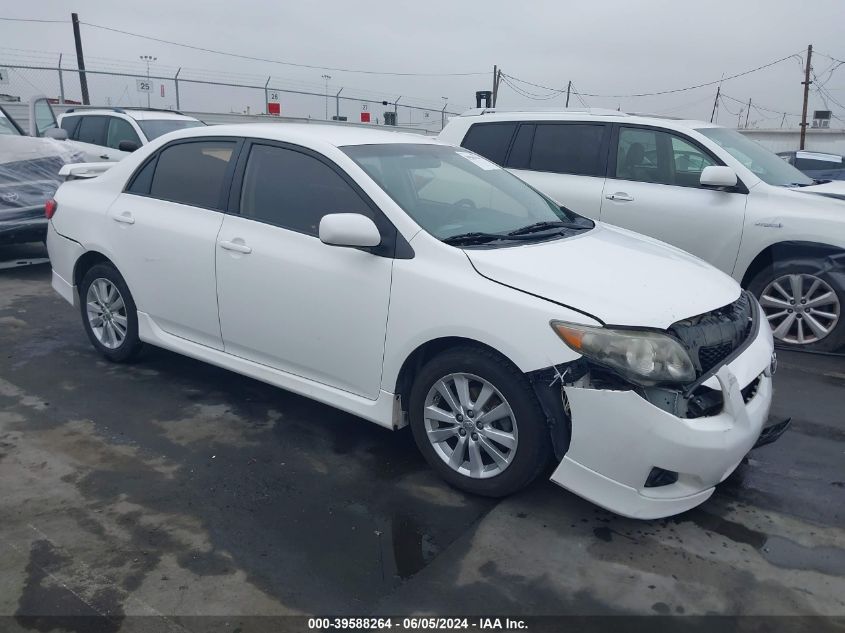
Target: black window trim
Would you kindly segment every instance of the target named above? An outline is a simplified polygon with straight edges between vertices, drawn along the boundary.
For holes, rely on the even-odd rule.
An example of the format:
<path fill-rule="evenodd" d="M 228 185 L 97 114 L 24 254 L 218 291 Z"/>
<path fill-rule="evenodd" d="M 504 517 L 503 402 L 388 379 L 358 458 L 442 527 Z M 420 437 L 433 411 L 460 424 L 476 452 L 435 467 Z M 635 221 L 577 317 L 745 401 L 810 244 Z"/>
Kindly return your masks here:
<path fill-rule="evenodd" d="M 602 178 L 606 177 L 609 161 L 609 149 L 611 145 L 612 122 L 598 120 L 596 121 L 579 119 L 579 120 L 541 120 L 520 120 L 509 144 L 504 166 L 509 169 L 516 169 L 533 172 L 596 178 Z M 604 169 L 599 164 L 599 175 L 579 174 L 574 174 L 570 172 L 536 169 L 530 167 L 537 127 L 541 124 L 556 125 L 580 125 L 603 126 L 602 140 L 599 152 L 599 158 L 604 161 Z M 528 167 L 510 167 L 511 154 L 519 129 L 524 125 L 534 126 L 528 158 Z"/>
<path fill-rule="evenodd" d="M 611 151 L 607 163 L 607 179 L 624 180 L 631 182 L 643 182 L 616 178 L 619 132 L 622 128 L 629 128 L 650 130 L 676 136 L 680 138 L 705 154 L 718 166 L 727 166 L 724 161 L 697 140 L 682 132 L 655 125 L 613 122 L 611 146 Z M 731 193 L 748 194 L 749 190 L 737 173 L 737 183 L 734 187 L 719 189 Z M 696 185 L 689 185 L 662 183 L 648 183 L 649 184 L 690 189 L 695 189 L 714 192 L 713 188 Z"/>
<path fill-rule="evenodd" d="M 205 136 L 201 137 L 193 137 L 174 140 L 159 148 L 139 165 L 127 181 L 121 193 L 128 194 L 196 208 L 225 213 L 227 208 L 229 194 L 238 161 L 244 145 L 245 139 L 237 136 Z M 147 165 L 155 161 L 151 183 L 155 176 L 159 155 L 168 148 L 182 144 L 197 143 L 199 142 L 230 142 L 235 144 L 232 155 L 228 163 L 221 187 L 219 199 L 216 208 L 190 204 L 183 201 L 172 200 L 151 195 L 148 190 L 146 193 L 129 191 L 136 179 Z"/>
<path fill-rule="evenodd" d="M 253 146 L 270 146 L 297 152 L 318 160 L 336 173 L 362 200 L 373 211 L 373 219 L 382 237 L 382 242 L 376 247 L 361 247 L 357 249 L 377 256 L 398 259 L 413 259 L 414 251 L 392 222 L 379 207 L 347 172 L 324 154 L 306 147 L 287 142 L 268 139 L 248 137 L 244 139 L 244 145 L 240 151 L 234 174 L 229 187 L 228 200 L 225 206 L 225 212 L 249 220 L 304 235 L 319 241 L 318 235 L 258 218 L 241 216 L 240 209 L 241 194 L 247 161 Z"/>
<path fill-rule="evenodd" d="M 15 129 L 19 132 L 21 136 L 27 136 L 27 135 L 15 119 L 11 117 L 5 109 L 0 105 L 0 112 L 2 112 L 5 117 L 10 123 L 14 129 Z"/>

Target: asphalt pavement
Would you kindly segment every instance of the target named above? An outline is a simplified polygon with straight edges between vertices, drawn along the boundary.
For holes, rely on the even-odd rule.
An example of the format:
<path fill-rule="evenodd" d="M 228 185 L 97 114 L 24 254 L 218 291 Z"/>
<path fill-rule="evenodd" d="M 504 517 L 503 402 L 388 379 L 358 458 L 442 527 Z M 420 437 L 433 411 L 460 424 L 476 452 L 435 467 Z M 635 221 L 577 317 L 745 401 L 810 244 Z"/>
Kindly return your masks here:
<path fill-rule="evenodd" d="M 18 628 L 45 631 L 58 621 L 67 630 L 82 630 L 74 615 L 109 615 L 102 630 L 119 631 L 123 615 L 146 615 L 173 626 L 180 617 L 197 615 L 376 614 L 537 615 L 699 614 L 845 616 L 845 359 L 781 352 L 772 416 L 793 418 L 793 427 L 776 443 L 752 452 L 745 464 L 702 507 L 670 519 L 651 521 L 626 520 L 593 506 L 543 479 L 523 492 L 500 501 L 471 496 L 448 487 L 427 468 L 407 430 L 393 432 L 268 385 L 163 350 L 148 348 L 136 364 L 116 365 L 103 360 L 88 343 L 77 312 L 50 289 L 48 264 L 0 270 L 0 615 Z M 0 259 L 44 255 L 39 247 L 0 251 Z"/>

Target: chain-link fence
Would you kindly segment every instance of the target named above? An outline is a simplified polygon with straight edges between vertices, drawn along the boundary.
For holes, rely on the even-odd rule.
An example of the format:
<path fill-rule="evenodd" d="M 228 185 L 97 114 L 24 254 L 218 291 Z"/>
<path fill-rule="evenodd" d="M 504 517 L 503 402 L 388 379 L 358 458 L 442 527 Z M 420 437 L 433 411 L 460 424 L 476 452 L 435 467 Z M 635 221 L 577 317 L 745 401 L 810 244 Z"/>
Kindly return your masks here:
<path fill-rule="evenodd" d="M 327 92 L 290 88 L 283 79 L 267 77 L 263 85 L 223 81 L 202 75 L 202 71 L 177 71 L 171 76 L 92 70 L 79 71 L 75 68 L 6 64 L 0 61 L 0 101 L 25 101 L 32 95 L 43 94 L 61 104 L 83 104 L 81 81 L 83 75 L 87 80 L 90 105 L 117 107 L 121 106 L 148 107 L 197 112 L 277 115 L 297 118 L 334 120 L 396 126 L 437 133 L 444 126 L 447 118 L 459 113 L 447 109 L 446 103 L 440 108 L 412 103 L 395 95 L 379 99 L 359 90 L 333 87 Z"/>

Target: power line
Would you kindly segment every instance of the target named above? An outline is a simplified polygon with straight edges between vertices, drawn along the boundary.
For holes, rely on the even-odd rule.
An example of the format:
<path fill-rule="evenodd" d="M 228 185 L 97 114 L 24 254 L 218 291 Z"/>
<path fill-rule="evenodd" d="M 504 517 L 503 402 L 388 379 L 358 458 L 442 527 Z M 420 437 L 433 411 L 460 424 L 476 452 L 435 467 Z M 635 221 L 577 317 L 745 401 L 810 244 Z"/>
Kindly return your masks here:
<path fill-rule="evenodd" d="M 80 22 L 86 26 L 107 31 L 138 38 L 209 53 L 227 56 L 235 58 L 316 70 L 324 70 L 371 75 L 432 77 L 488 75 L 487 71 L 481 72 L 437 73 L 422 73 L 379 71 L 304 64 L 245 55 L 186 44 L 122 30 L 86 22 Z"/>
<path fill-rule="evenodd" d="M 770 67 L 787 60 L 800 57 L 798 53 L 792 54 L 754 68 L 712 81 L 702 83 L 686 87 L 666 90 L 631 94 L 597 94 L 582 92 L 581 94 L 585 96 L 597 98 L 633 98 L 651 96 L 656 96 L 687 91 L 718 84 L 722 82 L 744 76 Z M 518 82 L 551 91 L 558 92 L 565 92 L 565 89 L 562 90 L 555 88 L 522 80 L 509 74 L 508 77 Z"/>
<path fill-rule="evenodd" d="M 0 17 L 0 21 L 16 22 L 29 23 L 70 23 L 70 20 L 37 19 L 23 18 L 18 18 Z"/>

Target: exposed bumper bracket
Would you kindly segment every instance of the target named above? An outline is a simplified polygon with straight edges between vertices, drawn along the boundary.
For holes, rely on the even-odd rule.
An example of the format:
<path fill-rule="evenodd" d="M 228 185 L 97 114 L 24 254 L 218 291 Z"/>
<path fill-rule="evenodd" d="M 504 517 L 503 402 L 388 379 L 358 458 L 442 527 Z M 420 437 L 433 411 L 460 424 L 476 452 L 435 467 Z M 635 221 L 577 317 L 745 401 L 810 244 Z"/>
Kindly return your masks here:
<path fill-rule="evenodd" d="M 791 425 L 791 418 L 787 418 L 786 420 L 763 428 L 758 439 L 752 448 L 752 450 L 772 443 L 779 439 L 783 434 Z"/>

